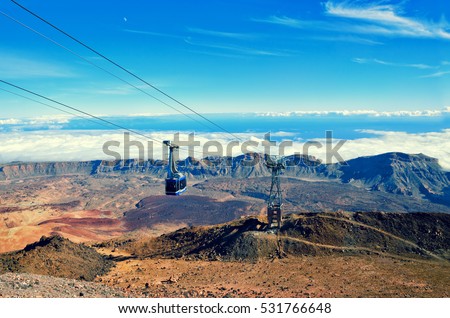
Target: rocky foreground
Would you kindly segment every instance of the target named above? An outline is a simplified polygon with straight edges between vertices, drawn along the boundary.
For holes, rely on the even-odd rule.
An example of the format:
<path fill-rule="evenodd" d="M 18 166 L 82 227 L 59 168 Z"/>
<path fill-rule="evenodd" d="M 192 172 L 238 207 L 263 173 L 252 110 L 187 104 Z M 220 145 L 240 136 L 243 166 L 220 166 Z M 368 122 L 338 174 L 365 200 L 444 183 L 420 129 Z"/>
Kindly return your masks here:
<path fill-rule="evenodd" d="M 157 237 L 142 236 L 124 237 L 91 245 L 77 244 L 58 236 L 45 237 L 19 251 L 0 254 L 0 297 L 450 297 L 450 215 L 434 213 L 362 213 L 336 212 L 332 213 L 299 213 L 286 216 L 282 228 L 278 231 L 268 230 L 262 217 L 246 217 L 219 225 L 188 227 Z"/>
<path fill-rule="evenodd" d="M 0 297 L 7 298 L 95 298 L 125 297 L 125 293 L 119 289 L 115 289 L 99 283 L 94 283 L 71 279 L 67 279 L 41 275 L 22 273 L 7 273 L 0 276 Z"/>

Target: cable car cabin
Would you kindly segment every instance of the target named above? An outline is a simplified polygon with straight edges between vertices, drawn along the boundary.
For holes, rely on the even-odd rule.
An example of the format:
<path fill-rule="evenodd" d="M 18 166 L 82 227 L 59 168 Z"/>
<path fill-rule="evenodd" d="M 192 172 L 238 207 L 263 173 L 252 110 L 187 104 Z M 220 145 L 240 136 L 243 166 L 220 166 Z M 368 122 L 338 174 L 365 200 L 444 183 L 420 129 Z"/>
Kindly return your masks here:
<path fill-rule="evenodd" d="M 166 185 L 165 189 L 166 193 L 166 195 L 179 195 L 186 191 L 186 178 L 183 174 L 178 178 L 167 178 L 165 179 Z"/>
<path fill-rule="evenodd" d="M 185 176 L 177 170 L 173 157 L 173 150 L 179 148 L 178 146 L 173 144 L 169 141 L 165 141 L 163 143 L 169 147 L 169 160 L 168 165 L 167 176 L 165 180 L 165 185 L 166 183 L 165 189 L 166 195 L 179 195 L 186 191 L 187 187 L 187 181 Z"/>

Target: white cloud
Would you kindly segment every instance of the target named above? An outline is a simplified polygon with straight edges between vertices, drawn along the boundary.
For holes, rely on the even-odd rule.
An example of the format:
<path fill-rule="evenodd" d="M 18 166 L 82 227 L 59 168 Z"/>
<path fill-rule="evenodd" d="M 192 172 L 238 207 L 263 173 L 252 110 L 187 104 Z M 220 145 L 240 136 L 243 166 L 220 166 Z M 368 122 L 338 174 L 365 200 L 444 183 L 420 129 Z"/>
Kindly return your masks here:
<path fill-rule="evenodd" d="M 426 75 L 420 77 L 424 78 L 433 78 L 442 77 L 446 75 L 450 74 L 450 71 L 439 71 L 437 72 Z"/>
<path fill-rule="evenodd" d="M 60 64 L 34 60 L 28 58 L 6 54 L 0 54 L 0 77 L 17 79 L 18 78 L 68 78 L 76 76 L 74 72 L 69 68 Z"/>
<path fill-rule="evenodd" d="M 124 95 L 122 96 L 134 94 L 136 91 L 135 92 L 134 88 L 130 87 L 122 86 L 124 87 L 109 88 L 105 89 L 98 89 L 90 91 L 90 93 L 95 94 L 112 96 L 110 95 Z"/>
<path fill-rule="evenodd" d="M 228 51 L 246 55 L 267 56 L 291 56 L 291 53 L 269 50 L 265 50 L 246 47 L 226 44 L 216 43 L 199 42 L 189 39 L 185 39 L 185 42 L 193 46 L 197 46 Z"/>
<path fill-rule="evenodd" d="M 377 64 L 386 66 L 401 67 L 412 68 L 422 70 L 429 70 L 434 69 L 435 71 L 430 74 L 420 76 L 420 78 L 435 78 L 442 77 L 446 75 L 450 74 L 450 71 L 441 69 L 448 65 L 446 61 L 442 61 L 439 65 L 435 66 L 421 63 L 415 63 L 411 64 L 403 63 L 398 63 L 390 62 L 378 59 L 370 58 L 353 58 L 352 61 L 359 64 Z"/>
<path fill-rule="evenodd" d="M 398 5 L 388 4 L 381 2 L 363 3 L 359 1 L 344 1 L 340 2 L 330 1 L 325 2 L 325 12 L 331 16 L 349 19 L 360 20 L 367 24 L 361 25 L 357 25 L 354 31 L 362 33 L 367 33 L 385 35 L 412 37 L 437 38 L 450 40 L 449 26 L 444 20 L 439 23 L 428 21 L 422 21 L 416 18 L 403 16 L 401 14 L 401 9 Z"/>
<path fill-rule="evenodd" d="M 342 42 L 356 43 L 360 44 L 369 45 L 383 45 L 383 43 L 381 42 L 356 36 L 346 35 L 339 35 L 335 36 L 313 36 L 308 39 L 320 41 Z"/>
<path fill-rule="evenodd" d="M 330 22 L 318 20 L 302 20 L 289 17 L 285 16 L 276 16 L 274 15 L 267 18 L 259 18 L 261 19 L 254 18 L 250 21 L 261 23 L 265 23 L 284 26 L 299 29 L 314 29 L 330 31 L 338 31 L 336 24 Z"/>
<path fill-rule="evenodd" d="M 45 115 L 37 117 L 33 117 L 31 120 L 32 122 L 41 123 L 57 123 L 61 124 L 62 123 L 68 123 L 70 119 L 74 117 L 74 116 L 71 115 L 60 114 L 56 115 Z"/>
<path fill-rule="evenodd" d="M 280 131 L 276 131 L 278 132 L 272 132 L 270 133 L 272 137 L 292 137 L 296 135 L 296 133 L 290 132 Z"/>
<path fill-rule="evenodd" d="M 68 132 L 60 131 L 39 131 L 35 132 L 15 132 L 4 134 L 0 134 L 0 152 L 3 156 L 3 160 L 7 162 L 14 161 L 80 161 L 100 159 L 112 159 L 102 152 L 102 145 L 109 140 L 123 141 L 123 134 L 115 132 L 111 132 L 97 131 L 93 132 L 85 131 L 72 131 Z"/>
<path fill-rule="evenodd" d="M 450 129 L 446 129 L 441 132 L 435 132 L 411 134 L 411 133 L 392 131 L 372 131 L 374 130 L 361 131 L 377 136 L 374 138 L 364 138 L 353 140 L 349 140 L 342 148 L 342 155 L 346 158 L 353 158 L 361 156 L 366 156 L 389 152 L 401 152 L 413 154 L 421 153 L 438 159 L 441 166 L 446 170 L 450 170 Z"/>
<path fill-rule="evenodd" d="M 123 156 L 124 135 L 120 132 L 114 131 L 39 131 L 35 132 L 22 132 L 0 133 L 0 150 L 3 162 L 18 161 L 81 161 L 101 159 L 114 159 L 103 152 L 102 147 L 106 141 L 117 141 L 121 143 L 120 147 L 111 146 L 110 150 L 117 151 Z M 450 170 L 450 128 L 439 132 L 420 133 L 414 134 L 404 132 L 392 131 L 360 130 L 362 132 L 373 136 L 369 138 L 360 138 L 346 141 L 338 151 L 344 160 L 350 159 L 362 156 L 369 156 L 389 152 L 403 152 L 413 154 L 422 153 L 431 157 L 438 158 L 441 166 L 446 170 Z M 198 158 L 204 156 L 203 147 L 207 141 L 215 140 L 222 145 L 224 155 L 230 140 L 225 138 L 219 133 L 196 134 L 195 140 L 200 142 L 200 146 L 196 146 L 194 156 Z M 321 148 L 311 146 L 308 153 L 324 161 L 326 160 L 326 154 L 325 139 L 313 139 L 322 144 Z M 243 141 L 252 140 L 259 143 L 258 149 L 250 148 L 248 150 L 263 152 L 261 136 L 256 137 L 251 133 L 239 133 Z M 292 146 L 285 148 L 285 155 L 296 153 L 303 153 L 304 141 L 293 141 Z M 174 132 L 165 132 L 161 133 L 146 133 L 149 137 L 159 140 L 174 139 Z M 162 154 L 162 145 L 154 141 L 153 146 L 153 158 L 160 159 Z M 142 137 L 130 135 L 131 140 L 140 141 L 144 147 L 145 157 L 149 149 L 148 140 Z M 188 147 L 180 147 L 180 158 L 188 157 Z M 137 146 L 130 147 L 131 157 L 136 158 L 139 154 Z M 230 148 L 234 156 L 242 154 L 240 146 L 242 142 L 239 146 Z M 284 139 L 289 141 L 290 133 L 276 132 L 272 136 L 288 137 Z M 188 134 L 180 134 L 180 140 L 188 140 Z M 271 148 L 272 154 L 277 154 L 278 148 Z M 216 151 L 215 147 L 210 147 L 208 151 Z M 340 140 L 334 140 L 335 144 Z"/>
<path fill-rule="evenodd" d="M 241 33 L 227 32 L 212 30 L 208 30 L 206 29 L 189 27 L 187 30 L 192 33 L 200 34 L 205 35 L 217 37 L 229 38 L 234 39 L 251 39 L 255 37 L 255 35 Z"/>
<path fill-rule="evenodd" d="M 21 124 L 24 122 L 20 119 L 11 118 L 9 119 L 0 119 L 0 125 L 16 125 Z"/>
<path fill-rule="evenodd" d="M 292 18 L 285 16 L 270 16 L 269 18 L 259 19 L 253 18 L 252 21 L 257 22 L 269 23 L 299 28 L 303 26 L 300 20 Z"/>
<path fill-rule="evenodd" d="M 35 117 L 27 118 L 18 118 L 0 119 L 0 125 L 8 126 L 9 125 L 31 126 L 42 125 L 47 125 L 64 124 L 69 123 L 70 119 L 74 118 L 76 116 L 61 114 L 56 115 L 47 115 Z"/>
<path fill-rule="evenodd" d="M 169 116 L 172 114 L 168 113 L 163 113 L 147 112 L 144 112 L 140 113 L 132 113 L 123 115 L 123 116 L 130 117 L 156 117 L 165 116 Z"/>
<path fill-rule="evenodd" d="M 251 19 L 255 22 L 275 24 L 298 29 L 308 29 L 321 30 L 331 32 L 341 32 L 357 34 L 364 34 L 378 36 L 407 37 L 418 38 L 430 38 L 450 40 L 449 25 L 443 18 L 440 22 L 426 21 L 413 17 L 409 17 L 402 15 L 402 11 L 399 5 L 388 4 L 384 1 L 365 3 L 361 1 L 353 0 L 355 1 L 346 0 L 348 1 L 327 1 L 324 5 L 324 12 L 331 19 L 325 20 L 302 20 L 285 16 L 271 16 L 267 18 L 259 19 Z"/>
<path fill-rule="evenodd" d="M 126 29 L 125 29 L 122 31 L 129 33 L 139 34 L 144 35 L 154 36 L 161 37 L 172 38 L 182 40 L 184 39 L 184 36 L 177 35 L 165 33 L 156 32 L 140 30 Z"/>
<path fill-rule="evenodd" d="M 367 138 L 360 138 L 352 140 L 347 140 L 338 151 L 339 155 L 346 161 L 355 158 L 363 156 L 371 156 L 389 152 L 402 152 L 410 154 L 415 154 L 422 153 L 428 156 L 438 159 L 441 166 L 444 170 L 450 171 L 450 128 L 439 132 L 419 133 L 415 134 L 396 131 L 384 131 L 364 130 L 360 131 L 366 133 L 373 135 L 373 137 Z M 310 141 L 317 141 L 323 146 L 319 147 L 312 146 L 308 148 L 308 155 L 312 155 L 326 163 L 326 141 L 323 139 L 314 139 Z M 292 147 L 287 148 L 285 154 L 303 153 L 304 142 L 294 142 Z M 334 147 L 339 141 L 337 139 L 332 141 Z M 332 162 L 336 162 L 336 158 L 332 158 Z"/>
<path fill-rule="evenodd" d="M 437 116 L 450 115 L 450 110 L 448 107 L 441 110 L 421 110 L 411 111 L 407 110 L 403 111 L 386 111 L 364 110 L 347 110 L 325 111 L 303 111 L 281 112 L 275 112 L 257 113 L 256 116 L 267 117 L 290 117 L 313 116 L 359 116 L 382 117 L 433 117 Z"/>
<path fill-rule="evenodd" d="M 377 64 L 389 66 L 400 67 L 405 67 L 419 69 L 435 69 L 439 67 L 437 66 L 433 66 L 425 64 L 419 63 L 410 64 L 390 62 L 378 59 L 357 58 L 353 58 L 353 62 L 360 64 Z"/>
<path fill-rule="evenodd" d="M 385 24 L 396 24 L 411 28 L 420 28 L 421 24 L 411 19 L 399 16 L 396 11 L 398 11 L 397 7 L 391 4 L 381 4 L 374 2 L 369 4 L 359 5 L 360 2 L 354 1 L 344 1 L 336 4 L 332 1 L 325 2 L 326 13 L 342 17 L 368 20 Z"/>

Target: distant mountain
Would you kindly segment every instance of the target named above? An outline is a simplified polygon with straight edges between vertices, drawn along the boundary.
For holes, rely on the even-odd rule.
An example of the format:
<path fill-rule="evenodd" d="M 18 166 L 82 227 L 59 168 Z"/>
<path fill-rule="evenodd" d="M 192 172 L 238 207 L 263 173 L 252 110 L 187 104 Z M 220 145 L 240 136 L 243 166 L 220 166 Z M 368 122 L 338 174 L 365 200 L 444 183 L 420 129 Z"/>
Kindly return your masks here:
<path fill-rule="evenodd" d="M 314 157 L 301 155 L 289 156 L 285 158 L 287 168 L 283 174 L 287 176 L 305 178 L 323 178 L 334 179 L 373 191 L 379 191 L 426 199 L 434 202 L 450 205 L 450 173 L 443 171 L 439 164 L 437 159 L 421 154 L 407 154 L 394 152 L 373 156 L 356 158 L 348 161 L 346 165 L 338 164 L 323 164 Z M 136 160 L 117 161 L 109 162 L 97 160 L 84 162 L 12 163 L 0 167 L 0 180 L 10 180 L 41 176 L 119 174 L 139 174 L 146 173 L 162 179 L 165 175 L 165 169 L 167 162 L 160 160 L 151 160 L 140 162 Z M 264 163 L 263 157 L 259 154 L 248 154 L 232 158 L 222 157 L 210 157 L 199 160 L 188 158 L 178 162 L 179 170 L 186 174 L 189 178 L 204 179 L 219 177 L 245 178 L 270 176 L 270 172 Z"/>
<path fill-rule="evenodd" d="M 347 166 L 342 166 L 337 170 L 336 175 L 342 182 L 352 184 L 356 186 L 367 188 L 371 190 L 380 191 L 416 197 L 424 197 L 433 200 L 441 197 L 444 202 L 450 183 L 449 174 L 443 171 L 439 164 L 437 159 L 429 157 L 423 154 L 416 154 L 416 155 L 392 152 L 369 157 L 362 157 L 347 161 Z"/>
<path fill-rule="evenodd" d="M 33 177 L 49 176 L 72 175 L 89 175 L 97 173 L 97 167 L 103 162 L 99 160 L 100 161 L 72 162 L 40 162 L 34 163 L 16 162 L 0 166 L 0 180 L 6 180 L 23 179 Z"/>
<path fill-rule="evenodd" d="M 166 169 L 167 161 L 157 160 L 139 161 L 135 159 L 130 160 L 108 161 L 99 160 L 80 162 L 40 162 L 36 163 L 20 162 L 16 162 L 0 166 L 0 180 L 10 180 L 44 176 L 77 175 L 92 175 L 108 173 L 130 174 L 145 173 L 159 177 L 163 177 L 166 173 Z M 260 154 L 255 153 L 250 155 L 243 155 L 231 158 L 225 157 L 209 157 L 199 160 L 189 157 L 184 160 L 178 161 L 178 169 L 191 178 L 202 179 L 219 176 L 238 178 L 269 176 L 270 172 L 265 165 L 263 158 Z M 286 171 L 289 175 L 295 176 L 314 175 L 321 174 L 325 169 L 326 165 L 322 165 L 320 161 L 311 156 L 296 155 L 286 157 L 286 162 L 288 167 Z"/>

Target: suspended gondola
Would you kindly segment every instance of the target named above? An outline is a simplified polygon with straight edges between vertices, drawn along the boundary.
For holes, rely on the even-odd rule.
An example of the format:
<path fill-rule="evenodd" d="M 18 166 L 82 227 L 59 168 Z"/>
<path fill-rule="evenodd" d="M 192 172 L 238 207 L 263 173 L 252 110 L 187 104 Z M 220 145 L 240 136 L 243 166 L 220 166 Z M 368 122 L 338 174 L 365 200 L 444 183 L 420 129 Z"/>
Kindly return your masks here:
<path fill-rule="evenodd" d="M 186 191 L 187 184 L 186 177 L 181 173 L 177 169 L 176 164 L 173 157 L 173 153 L 175 149 L 179 149 L 179 146 L 171 143 L 171 141 L 167 140 L 162 142 L 169 147 L 169 159 L 168 163 L 167 176 L 165 180 L 165 189 L 166 195 L 179 195 Z"/>

